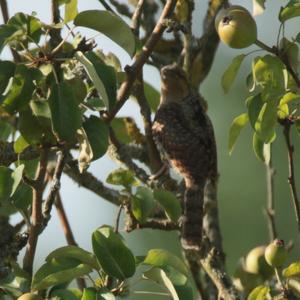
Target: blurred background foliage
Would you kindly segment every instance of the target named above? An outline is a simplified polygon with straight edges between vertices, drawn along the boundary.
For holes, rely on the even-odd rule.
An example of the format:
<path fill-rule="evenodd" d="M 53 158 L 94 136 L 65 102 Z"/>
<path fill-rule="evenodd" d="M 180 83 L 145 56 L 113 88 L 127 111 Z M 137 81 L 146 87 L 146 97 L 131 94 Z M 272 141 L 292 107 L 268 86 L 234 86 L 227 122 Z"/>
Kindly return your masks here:
<path fill-rule="evenodd" d="M 248 125 L 243 131 L 231 156 L 228 153 L 228 131 L 233 118 L 245 111 L 244 101 L 247 96 L 246 77 L 250 71 L 251 57 L 262 52 L 250 54 L 245 61 L 231 90 L 227 95 L 223 93 L 220 82 L 222 74 L 234 56 L 256 50 L 255 46 L 242 50 L 234 50 L 220 44 L 211 72 L 201 87 L 201 92 L 208 103 L 209 108 L 208 112 L 213 122 L 218 146 L 219 178 L 219 202 L 221 225 L 225 250 L 227 258 L 228 269 L 232 274 L 239 258 L 258 245 L 269 243 L 267 226 L 264 210 L 266 199 L 265 169 L 263 163 L 256 158 L 252 150 L 252 135 Z M 83 249 L 91 250 L 91 234 L 94 229 L 103 224 L 114 225 L 117 213 L 117 208 L 87 191 L 79 188 L 65 175 L 62 180 L 62 198 L 78 243 Z M 273 148 L 274 152 L 273 161 L 276 170 L 275 181 L 276 223 L 280 237 L 286 241 L 293 240 L 295 244 L 288 262 L 299 259 L 300 241 L 298 233 L 287 180 L 287 154 L 282 135 L 282 128 L 278 128 L 277 137 Z M 127 243 L 136 255 L 143 255 L 151 248 L 165 248 L 180 255 L 180 249 L 176 234 L 147 230 L 141 230 L 128 234 L 124 233 Z M 277 18 L 280 6 L 287 2 L 286 1 L 267 1 L 267 8 L 263 15 L 256 17 L 259 39 L 271 46 L 276 42 L 279 25 Z M 49 225 L 40 238 L 35 263 L 36 268 L 41 264 L 48 253 L 58 247 L 65 245 L 64 237 L 57 218 L 53 217 Z M 49 22 L 50 0 L 32 1 L 15 0 L 8 1 L 10 16 L 19 11 L 27 13 L 36 11 L 39 18 Z M 109 40 L 102 36 L 97 36 L 96 41 L 99 47 L 103 48 L 104 52 L 113 52 L 119 57 L 123 67 L 130 62 L 129 56 L 120 48 L 112 44 Z M 90 171 L 103 180 L 116 165 L 106 155 L 91 166 Z M 201 34 L 202 18 L 205 12 L 206 3 L 202 1 L 195 1 L 196 7 L 194 14 L 193 30 L 197 36 Z M 300 184 L 300 167 L 299 163 L 300 147 L 300 136 L 293 130 L 292 139 L 295 149 L 296 181 Z M 133 101 L 128 102 L 121 111 L 120 115 L 134 117 L 140 126 L 139 109 Z M 146 66 L 144 76 L 146 81 L 159 89 L 159 73 L 152 67 Z M 79 0 L 79 11 L 102 8 L 97 0 Z M 300 25 L 299 17 L 288 22 L 284 32 L 288 38 L 295 34 Z M 252 11 L 251 1 L 245 0 L 232 3 L 242 5 Z M 9 51 L 4 51 L 0 59 L 9 59 Z M 89 37 L 95 33 L 83 30 L 81 31 Z M 128 299 L 141 299 L 141 295 L 128 297 Z M 19 216 L 15 215 L 13 221 L 17 222 Z M 136 289 L 143 289 L 139 284 Z M 151 299 L 159 299 L 158 295 Z"/>

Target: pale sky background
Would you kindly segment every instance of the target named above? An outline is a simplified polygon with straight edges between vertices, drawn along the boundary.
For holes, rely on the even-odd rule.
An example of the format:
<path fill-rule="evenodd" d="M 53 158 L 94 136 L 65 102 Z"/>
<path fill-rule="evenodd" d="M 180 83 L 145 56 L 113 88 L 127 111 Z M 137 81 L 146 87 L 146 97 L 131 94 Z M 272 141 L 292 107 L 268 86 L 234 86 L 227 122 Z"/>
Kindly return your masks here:
<path fill-rule="evenodd" d="M 238 143 L 233 155 L 229 157 L 227 149 L 227 137 L 230 124 L 234 117 L 245 111 L 244 102 L 246 93 L 245 80 L 251 60 L 247 59 L 241 70 L 239 77 L 240 81 L 234 84 L 232 91 L 227 95 L 223 94 L 220 84 L 220 78 L 232 58 L 242 52 L 246 53 L 257 48 L 253 46 L 243 51 L 230 49 L 220 44 L 212 70 L 207 80 L 203 83 L 202 92 L 209 104 L 209 113 L 214 123 L 217 137 L 221 178 L 220 183 L 220 190 L 221 222 L 225 225 L 229 222 L 230 228 L 224 230 L 225 247 L 231 249 L 231 244 L 242 238 L 244 242 L 227 256 L 231 264 L 257 243 L 267 242 L 266 228 L 262 210 L 265 190 L 263 165 L 254 157 L 251 148 L 251 138 L 249 138 L 249 129 L 244 135 L 244 142 Z M 104 224 L 114 225 L 114 221 L 117 213 L 117 208 L 84 189 L 80 189 L 67 177 L 63 175 L 61 194 L 76 240 L 81 247 L 87 250 L 91 249 L 91 233 L 98 227 Z M 149 248 L 166 248 L 172 250 L 174 246 L 169 243 L 169 235 L 162 234 L 158 236 L 157 232 L 141 231 L 125 235 L 128 245 L 133 247 L 134 254 L 143 256 Z M 267 1 L 268 8 L 264 15 L 256 17 L 259 32 L 257 37 L 270 45 L 276 41 L 279 24 L 277 17 L 280 5 L 284 5 L 288 1 Z M 36 260 L 37 265 L 41 264 L 47 254 L 56 248 L 66 244 L 64 237 L 54 209 L 53 216 L 47 228 L 39 238 L 38 249 Z M 8 0 L 10 16 L 20 11 L 29 14 L 33 11 L 37 12 L 37 17 L 46 22 L 50 22 L 50 0 L 36 1 Z M 131 62 L 130 58 L 127 53 L 104 36 L 98 36 L 96 40 L 98 45 L 106 52 L 110 51 L 116 54 L 122 63 L 123 67 Z M 280 220 L 279 226 L 284 234 L 283 238 L 287 240 L 296 236 L 293 211 L 287 220 L 285 212 L 281 210 L 277 213 Z M 104 181 L 112 168 L 113 162 L 105 156 L 91 166 L 89 170 Z M 204 1 L 196 0 L 196 9 L 194 29 L 197 35 L 201 34 L 202 18 L 206 8 Z M 145 79 L 159 89 L 159 76 L 157 71 L 151 67 L 145 67 Z M 79 0 L 79 11 L 91 9 L 101 9 L 100 3 L 96 0 Z M 125 105 L 119 115 L 139 116 L 139 109 L 134 103 L 130 102 Z M 290 197 L 289 191 L 286 186 L 286 169 L 278 176 L 283 187 L 278 193 L 278 198 Z M 294 28 L 300 28 L 298 19 L 288 22 L 286 29 L 287 36 L 298 31 Z M 276 153 L 277 160 L 285 162 L 286 156 L 281 144 Z M 234 4 L 240 4 L 251 10 L 252 1 L 246 0 L 242 1 L 235 1 Z M 92 36 L 96 33 L 80 28 L 78 30 L 88 37 Z M 241 209 L 236 215 L 233 211 L 229 212 L 230 207 L 234 210 L 235 203 L 239 203 Z M 4 51 L 1 55 L 1 59 L 8 58 L 8 51 Z M 291 210 L 290 200 L 286 199 L 286 209 Z M 237 99 L 237 95 L 242 95 L 243 99 Z M 251 202 L 258 202 L 255 208 Z M 263 231 L 263 236 L 257 237 Z M 285 229 L 287 225 L 291 229 Z"/>

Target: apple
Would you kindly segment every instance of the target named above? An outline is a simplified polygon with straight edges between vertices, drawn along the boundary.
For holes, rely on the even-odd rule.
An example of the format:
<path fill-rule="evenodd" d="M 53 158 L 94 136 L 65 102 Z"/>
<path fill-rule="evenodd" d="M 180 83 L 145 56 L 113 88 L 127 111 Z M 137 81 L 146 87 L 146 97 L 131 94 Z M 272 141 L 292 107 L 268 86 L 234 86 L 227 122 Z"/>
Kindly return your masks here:
<path fill-rule="evenodd" d="M 24 294 L 17 299 L 18 300 L 44 300 L 41 297 L 36 294 L 32 293 L 26 293 Z"/>
<path fill-rule="evenodd" d="M 265 252 L 266 246 L 262 245 L 254 248 L 247 254 L 247 256 L 245 260 L 245 268 L 247 272 L 254 274 L 260 275 L 265 279 L 269 278 L 273 273 L 273 270 L 267 263 L 264 256 Z"/>
<path fill-rule="evenodd" d="M 268 264 L 273 267 L 276 268 L 281 267 L 285 262 L 288 256 L 288 252 L 285 247 L 284 241 L 279 239 L 275 239 L 273 242 L 268 245 L 265 251 L 265 258 Z"/>
<path fill-rule="evenodd" d="M 221 41 L 230 47 L 238 49 L 247 47 L 251 45 L 256 42 L 257 36 L 257 27 L 255 21 L 248 10 L 240 6 L 233 5 L 220 11 L 216 17 L 215 22 L 216 29 Z"/>

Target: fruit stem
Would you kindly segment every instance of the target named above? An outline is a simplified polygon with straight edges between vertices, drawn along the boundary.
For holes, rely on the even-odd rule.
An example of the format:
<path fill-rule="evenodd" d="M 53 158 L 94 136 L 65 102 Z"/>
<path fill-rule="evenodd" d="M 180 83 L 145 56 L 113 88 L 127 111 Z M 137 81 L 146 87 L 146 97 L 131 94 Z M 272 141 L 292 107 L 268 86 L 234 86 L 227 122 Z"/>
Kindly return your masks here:
<path fill-rule="evenodd" d="M 279 270 L 276 266 L 275 268 L 274 268 L 277 281 L 281 287 L 284 292 L 287 290 L 282 280 L 280 275 Z"/>
<path fill-rule="evenodd" d="M 276 47 L 272 47 L 272 48 L 267 45 L 259 40 L 257 38 L 256 41 L 253 43 L 255 44 L 262 49 L 263 49 L 267 51 L 276 55 L 278 54 L 277 51 Z"/>

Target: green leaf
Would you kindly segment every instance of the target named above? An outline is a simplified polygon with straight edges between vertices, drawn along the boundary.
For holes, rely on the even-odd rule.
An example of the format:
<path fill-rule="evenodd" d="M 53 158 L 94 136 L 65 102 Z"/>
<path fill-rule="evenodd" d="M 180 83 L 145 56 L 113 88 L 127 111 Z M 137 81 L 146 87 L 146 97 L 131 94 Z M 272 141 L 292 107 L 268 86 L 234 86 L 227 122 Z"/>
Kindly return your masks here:
<path fill-rule="evenodd" d="M 66 83 L 60 83 L 58 84 L 53 84 L 51 88 L 51 93 L 49 99 L 49 103 L 51 114 L 52 124 L 53 130 L 57 136 L 59 140 L 70 141 L 74 140 L 76 132 L 81 126 L 82 121 L 81 116 L 81 112 L 79 108 L 71 86 Z"/>
<path fill-rule="evenodd" d="M 164 287 L 169 291 L 171 295 L 173 300 L 180 300 L 177 294 L 176 290 L 171 281 L 163 270 L 158 268 L 151 268 L 151 269 L 143 273 L 143 277 L 145 278 L 153 281 L 159 285 Z"/>
<path fill-rule="evenodd" d="M 154 198 L 161 204 L 165 211 L 168 218 L 174 222 L 177 222 L 181 215 L 182 215 L 182 211 L 181 206 L 179 201 L 174 195 L 174 194 L 169 191 L 162 189 L 155 189 L 154 192 Z"/>
<path fill-rule="evenodd" d="M 5 140 L 3 141 L 7 140 L 7 139 L 14 130 L 13 126 L 8 122 L 4 120 L 1 120 L 0 118 L 0 140 Z"/>
<path fill-rule="evenodd" d="M 263 13 L 265 9 L 265 4 L 266 0 L 253 0 L 253 16 L 255 16 Z"/>
<path fill-rule="evenodd" d="M 144 90 L 145 96 L 152 111 L 156 111 L 158 106 L 160 102 L 160 93 L 150 84 L 146 82 L 144 82 Z"/>
<path fill-rule="evenodd" d="M 37 272 L 34 274 L 32 282 L 32 290 L 39 290 L 46 289 L 52 286 L 67 282 L 79 277 L 86 275 L 92 271 L 92 267 L 88 265 L 83 264 L 79 261 L 75 259 L 68 259 L 56 258 L 51 260 L 51 262 L 47 262 L 39 268 Z"/>
<path fill-rule="evenodd" d="M 58 248 L 50 253 L 47 257 L 45 261 L 50 262 L 55 258 L 69 258 L 76 259 L 82 263 L 91 266 L 94 270 L 99 270 L 99 266 L 96 257 L 91 253 L 77 246 L 76 246 L 68 245 L 70 246 L 65 246 Z"/>
<path fill-rule="evenodd" d="M 20 112 L 19 125 L 19 130 L 27 144 L 34 145 L 42 143 L 44 135 L 44 130 L 40 124 L 37 119 L 33 114 L 30 108 L 27 109 L 27 110 Z M 23 143 L 21 144 L 22 140 L 20 140 L 18 145 L 21 149 Z"/>
<path fill-rule="evenodd" d="M 97 300 L 97 290 L 95 288 L 89 287 L 90 288 L 85 288 L 81 300 Z"/>
<path fill-rule="evenodd" d="M 19 40 L 23 42 L 24 43 L 34 43 L 32 42 L 38 43 L 40 39 L 42 32 L 42 28 L 41 30 L 42 25 L 39 19 L 31 15 L 29 15 L 22 13 L 16 13 L 13 17 L 9 19 L 7 25 L 12 27 L 15 28 L 15 32 L 11 37 L 10 35 L 9 41 L 14 40 Z"/>
<path fill-rule="evenodd" d="M 296 120 L 294 124 L 295 124 L 296 129 L 299 135 L 300 133 L 300 120 Z"/>
<path fill-rule="evenodd" d="M 34 115 L 35 116 L 42 122 L 48 121 L 48 119 L 50 123 L 48 124 L 51 124 L 51 113 L 49 105 L 49 102 L 44 100 L 40 100 L 42 101 L 30 101 L 30 107 Z M 72 87 L 73 89 L 73 86 Z"/>
<path fill-rule="evenodd" d="M 263 105 L 260 112 L 256 122 L 255 125 L 255 130 L 258 135 L 263 142 L 268 143 L 272 142 L 274 140 L 275 132 L 275 128 L 277 121 L 277 102 L 278 101 L 274 100 L 268 102 Z"/>
<path fill-rule="evenodd" d="M 300 262 L 298 261 L 299 262 L 295 262 L 291 264 L 286 268 L 283 271 L 283 276 L 287 278 L 294 277 L 300 278 Z"/>
<path fill-rule="evenodd" d="M 123 280 L 132 276 L 135 272 L 135 260 L 133 255 L 129 248 L 125 246 L 120 236 L 116 233 L 109 227 L 103 227 L 93 232 L 92 239 L 92 243 L 94 252 L 103 270 L 109 275 L 116 278 Z"/>
<path fill-rule="evenodd" d="M 131 201 L 132 207 L 132 211 L 135 218 L 141 223 L 142 223 L 146 222 L 148 217 L 150 216 L 153 211 L 155 204 L 153 194 L 151 190 L 149 188 L 145 187 L 138 187 L 136 192 Z"/>
<path fill-rule="evenodd" d="M 241 55 L 236 56 L 223 74 L 221 81 L 222 86 L 224 93 L 228 93 L 228 92 L 234 81 L 236 77 L 241 65 L 243 61 L 246 56 L 245 54 L 241 54 Z"/>
<path fill-rule="evenodd" d="M 279 15 L 279 18 L 280 22 L 284 22 L 292 18 L 300 16 L 300 5 L 299 1 L 295 0 L 290 0 L 286 6 L 281 8 Z"/>
<path fill-rule="evenodd" d="M 267 298 L 268 293 L 269 295 L 270 288 L 266 286 L 262 285 L 261 285 L 252 290 L 247 299 L 248 300 L 266 300 Z"/>
<path fill-rule="evenodd" d="M 127 143 L 131 142 L 131 138 L 128 133 L 126 127 L 124 118 L 114 118 L 111 123 L 111 125 L 114 130 L 116 134 L 117 139 L 121 142 L 126 144 Z"/>
<path fill-rule="evenodd" d="M 170 266 L 163 267 L 163 268 L 166 274 L 171 281 L 174 285 L 175 286 L 181 286 L 185 285 L 188 281 L 188 280 L 187 276 L 178 271 L 172 267 L 171 266 Z"/>
<path fill-rule="evenodd" d="M 7 94 L 3 99 L 1 104 L 7 112 L 12 113 L 18 110 L 19 111 L 25 108 L 31 99 L 34 88 L 33 79 L 33 75 L 32 71 L 27 68 L 24 65 L 20 64 L 16 67 L 12 83 L 9 90 Z"/>
<path fill-rule="evenodd" d="M 179 299 L 189 300 L 193 300 L 195 299 L 192 286 L 188 283 L 184 285 L 176 285 L 174 284 L 176 291 L 178 295 Z"/>
<path fill-rule="evenodd" d="M 264 162 L 265 161 L 264 152 L 264 142 L 262 141 L 261 140 L 255 132 L 253 135 L 253 149 L 255 154 L 257 158 Z"/>
<path fill-rule="evenodd" d="M 10 196 L 11 195 L 12 189 L 14 182 L 12 176 L 12 170 L 6 167 L 2 166 L 0 166 L 0 204 L 2 201 L 6 201 Z"/>
<path fill-rule="evenodd" d="M 24 293 L 29 290 L 30 284 L 29 280 L 27 278 L 21 277 L 12 272 L 10 272 L 4 279 L 2 276 L 0 283 L 0 288 L 2 289 L 10 295 L 13 296 L 13 299 L 19 297 Z"/>
<path fill-rule="evenodd" d="M 105 35 L 109 38 L 115 42 L 125 50 L 132 57 L 135 51 L 135 39 L 133 34 L 129 26 L 120 18 L 114 14 L 108 11 L 92 10 L 88 10 L 82 12 L 78 14 L 73 23 L 77 26 L 81 26 L 93 29 Z"/>
<path fill-rule="evenodd" d="M 83 127 L 86 133 L 93 152 L 93 160 L 96 160 L 101 157 L 106 153 L 108 146 L 108 128 L 107 124 L 97 117 L 92 115 L 90 118 L 86 119 L 83 123 Z"/>
<path fill-rule="evenodd" d="M 86 85 L 81 78 L 75 77 L 65 81 L 72 87 L 72 89 L 76 100 L 79 105 L 85 98 L 87 94 L 87 87 Z"/>
<path fill-rule="evenodd" d="M 277 96 L 285 90 L 285 81 L 284 70 L 285 68 L 283 64 L 280 59 L 272 55 L 267 54 L 263 57 L 256 57 L 253 62 L 252 73 L 253 73 L 253 77 L 255 84 L 263 88 L 262 94 L 267 96 L 262 98 L 266 101 L 273 99 L 273 96 Z"/>
<path fill-rule="evenodd" d="M 246 113 L 244 113 L 234 119 L 231 125 L 229 133 L 229 143 L 228 141 L 229 154 L 232 154 L 234 148 L 238 137 L 240 135 L 241 131 L 247 123 L 249 120 L 248 114 Z"/>
<path fill-rule="evenodd" d="M 19 211 L 24 215 L 29 217 L 28 214 L 28 208 L 32 201 L 32 190 L 29 186 L 24 183 L 21 183 L 17 188 L 15 192 L 11 198 L 11 202 L 17 209 Z"/>
<path fill-rule="evenodd" d="M 68 289 L 55 289 L 50 295 L 51 298 L 49 299 L 54 300 L 79 300 L 83 299 L 80 297 L 82 296 L 80 290 Z"/>
<path fill-rule="evenodd" d="M 281 98 L 280 103 L 281 104 L 289 104 L 290 102 L 299 101 L 300 99 L 300 95 L 298 94 L 296 94 L 292 92 L 288 92 Z"/>
<path fill-rule="evenodd" d="M 84 289 L 84 292 L 82 297 L 81 300 L 115 300 L 115 296 L 113 294 L 106 290 L 105 292 L 104 289 L 97 290 L 97 289 L 90 287 Z"/>
<path fill-rule="evenodd" d="M 14 143 L 14 149 L 15 153 L 19 154 L 23 152 L 29 145 L 29 144 L 24 138 L 21 134 Z"/>
<path fill-rule="evenodd" d="M 100 78 L 97 72 L 97 71 L 91 62 L 82 52 L 78 51 L 75 54 L 76 59 L 83 65 L 88 75 L 92 81 L 100 96 L 101 96 L 104 103 L 107 109 L 109 109 L 109 100 L 104 84 Z"/>
<path fill-rule="evenodd" d="M 10 37 L 12 37 L 17 30 L 17 29 L 12 26 L 5 24 L 4 25 L 0 25 L 0 53 L 3 49 L 3 48 L 8 41 Z"/>
<path fill-rule="evenodd" d="M 4 92 L 6 89 L 10 79 L 14 74 L 15 70 L 15 65 L 13 62 L 9 61 L 0 61 L 0 94 L 4 93 Z"/>
<path fill-rule="evenodd" d="M 114 185 L 121 185 L 127 187 L 137 186 L 139 183 L 135 178 L 133 172 L 131 171 L 132 170 L 119 168 L 111 172 L 108 176 L 106 180 L 106 182 Z"/>
<path fill-rule="evenodd" d="M 24 164 L 20 164 L 12 173 L 11 176 L 13 180 L 12 190 L 10 196 L 11 198 L 16 191 L 22 179 L 24 168 L 25 167 Z"/>
<path fill-rule="evenodd" d="M 251 126 L 255 131 L 255 125 L 259 116 L 259 114 L 262 108 L 263 104 L 263 102 L 261 98 L 261 94 L 257 94 L 252 96 L 251 96 L 246 99 L 246 104 L 248 109 L 248 113 L 249 121 Z"/>
<path fill-rule="evenodd" d="M 93 109 L 92 110 L 100 111 L 105 109 L 105 106 L 103 102 L 100 98 L 90 98 L 85 100 L 85 104 L 89 107 Z"/>
<path fill-rule="evenodd" d="M 65 9 L 64 22 L 67 23 L 73 20 L 74 20 L 78 13 L 78 7 L 77 9 L 78 1 L 76 0 L 69 0 L 65 5 Z"/>
<path fill-rule="evenodd" d="M 103 83 L 107 96 L 108 96 L 109 104 L 108 108 L 109 108 L 113 107 L 116 101 L 117 81 L 115 69 L 111 66 L 105 65 L 99 56 L 98 56 L 93 52 L 88 52 L 90 53 L 86 53 L 86 55 L 87 59 L 91 62 L 97 73 L 97 74 Z"/>
<path fill-rule="evenodd" d="M 181 259 L 176 256 L 168 251 L 163 249 L 153 249 L 149 250 L 145 259 L 143 263 L 144 264 L 162 268 L 171 266 L 173 268 L 186 276 L 188 276 L 188 270 L 186 266 Z"/>

